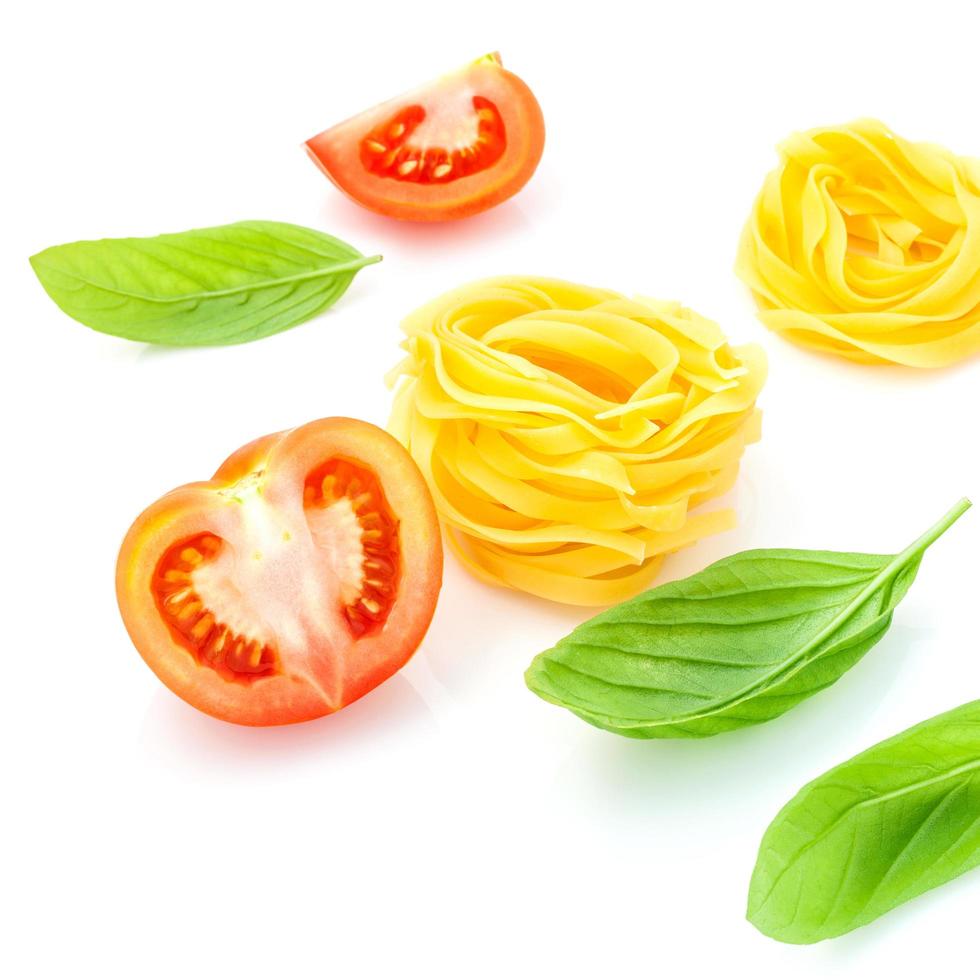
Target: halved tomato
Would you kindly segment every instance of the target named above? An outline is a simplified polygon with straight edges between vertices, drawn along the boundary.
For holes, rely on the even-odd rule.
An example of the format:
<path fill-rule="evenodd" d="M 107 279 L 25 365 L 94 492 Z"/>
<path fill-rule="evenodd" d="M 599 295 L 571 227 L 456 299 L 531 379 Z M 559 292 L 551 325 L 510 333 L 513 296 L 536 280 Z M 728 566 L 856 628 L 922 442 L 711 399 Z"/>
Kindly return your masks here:
<path fill-rule="evenodd" d="M 414 461 L 395 439 L 372 424 L 345 418 L 328 418 L 256 440 L 231 455 L 209 481 L 187 484 L 163 496 L 136 520 L 123 542 L 117 565 L 117 595 L 124 623 L 137 649 L 159 678 L 185 701 L 218 718 L 247 725 L 272 725 L 303 721 L 338 710 L 371 690 L 403 666 L 420 644 L 433 615 L 441 582 L 443 549 L 431 496 Z"/>
<path fill-rule="evenodd" d="M 465 217 L 486 209 L 512 196 L 530 179 L 540 159 L 544 143 L 544 121 L 539 104 L 525 82 L 503 68 L 496 52 L 413 92 L 384 103 L 319 134 L 305 143 L 309 154 L 326 175 L 349 197 L 373 211 L 403 220 L 440 221 Z"/>

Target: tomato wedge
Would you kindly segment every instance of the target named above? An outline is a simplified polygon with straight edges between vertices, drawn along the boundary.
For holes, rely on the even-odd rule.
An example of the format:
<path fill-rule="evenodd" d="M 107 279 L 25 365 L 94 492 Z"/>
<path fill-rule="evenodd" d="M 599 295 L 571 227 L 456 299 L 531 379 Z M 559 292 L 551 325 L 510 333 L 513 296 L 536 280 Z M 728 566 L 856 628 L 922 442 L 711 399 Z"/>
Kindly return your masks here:
<path fill-rule="evenodd" d="M 328 418 L 256 440 L 227 458 L 210 481 L 187 484 L 163 496 L 138 517 L 123 542 L 117 565 L 117 595 L 122 616 L 133 643 L 157 676 L 182 699 L 217 718 L 248 725 L 277 725 L 308 720 L 338 710 L 382 683 L 406 663 L 422 640 L 433 615 L 441 583 L 442 550 L 437 518 L 429 492 L 414 461 L 395 439 L 372 424 L 345 418 Z"/>
<path fill-rule="evenodd" d="M 311 158 L 338 188 L 359 204 L 384 215 L 406 220 L 441 221 L 461 218 L 480 212 L 514 195 L 530 179 L 540 159 L 544 143 L 544 121 L 539 104 L 525 82 L 503 68 L 498 54 L 492 54 L 417 90 L 384 103 L 319 134 L 305 143 Z"/>

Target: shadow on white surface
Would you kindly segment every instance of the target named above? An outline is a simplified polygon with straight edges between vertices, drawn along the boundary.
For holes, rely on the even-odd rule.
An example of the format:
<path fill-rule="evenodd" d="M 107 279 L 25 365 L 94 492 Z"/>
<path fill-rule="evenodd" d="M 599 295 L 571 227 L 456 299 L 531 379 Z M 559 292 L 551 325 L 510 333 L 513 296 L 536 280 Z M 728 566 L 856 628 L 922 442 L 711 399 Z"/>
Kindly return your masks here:
<path fill-rule="evenodd" d="M 571 757 L 565 764 L 592 784 L 591 795 L 603 805 L 648 821 L 661 817 L 667 824 L 703 819 L 708 827 L 720 808 L 749 813 L 758 807 L 760 797 L 771 802 L 772 816 L 809 780 L 894 732 L 890 730 L 879 731 L 875 719 L 911 656 L 928 656 L 929 636 L 923 631 L 894 625 L 888 635 L 836 684 L 771 722 L 705 739 L 658 741 L 631 740 L 600 732 L 583 744 L 584 753 Z M 765 827 L 757 827 L 760 840 Z"/>
<path fill-rule="evenodd" d="M 433 253 L 445 252 L 455 254 L 475 247 L 483 252 L 490 241 L 536 232 L 548 218 L 548 213 L 557 206 L 557 195 L 553 187 L 541 186 L 532 182 L 515 197 L 489 210 L 460 220 L 444 222 L 398 221 L 367 210 L 333 189 L 326 190 L 321 208 L 322 227 L 326 229 L 343 229 L 342 237 L 353 242 L 360 250 L 376 249 L 383 252 L 386 246 L 409 253 L 398 257 L 400 261 L 417 253 L 422 262 L 429 263 Z M 489 269 L 485 275 L 503 274 L 507 269 Z"/>
<path fill-rule="evenodd" d="M 395 675 L 376 689 L 337 713 L 309 722 L 279 727 L 255 728 L 227 723 L 210 717 L 185 703 L 168 691 L 160 690 L 147 711 L 141 731 L 141 741 L 148 752 L 176 756 L 181 764 L 249 770 L 261 767 L 277 768 L 309 759 L 350 752 L 386 740 L 403 738 L 406 727 L 422 725 L 434 726 L 434 717 L 423 699 L 402 675 Z"/>
<path fill-rule="evenodd" d="M 519 686 L 523 685 L 521 675 L 534 656 L 597 611 L 579 607 L 563 605 L 481 581 L 470 574 L 447 547 L 445 554 L 444 582 L 436 615 L 424 645 L 426 660 L 435 677 L 457 697 L 480 691 L 496 672 L 503 670 Z"/>

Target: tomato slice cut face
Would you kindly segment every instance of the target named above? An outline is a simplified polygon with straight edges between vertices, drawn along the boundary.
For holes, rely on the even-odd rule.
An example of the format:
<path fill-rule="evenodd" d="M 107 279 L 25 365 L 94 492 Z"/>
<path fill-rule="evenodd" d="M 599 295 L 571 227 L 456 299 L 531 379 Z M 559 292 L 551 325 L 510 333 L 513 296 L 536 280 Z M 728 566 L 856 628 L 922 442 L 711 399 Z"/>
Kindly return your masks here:
<path fill-rule="evenodd" d="M 248 725 L 286 724 L 329 714 L 363 695 L 403 666 L 421 642 L 434 611 L 441 581 L 442 553 L 436 514 L 425 482 L 407 452 L 387 432 L 352 419 L 326 419 L 252 442 L 227 459 L 210 481 L 187 485 L 165 495 L 137 518 L 122 546 L 117 567 L 117 594 L 124 622 L 139 652 L 164 683 L 189 703 L 219 718 Z"/>
<path fill-rule="evenodd" d="M 378 213 L 405 220 L 436 221 L 456 219 L 482 211 L 512 196 L 530 179 L 540 159 L 545 139 L 542 112 L 532 92 L 518 77 L 505 70 L 495 53 L 424 87 L 373 108 L 314 137 L 305 144 L 311 157 L 329 178 L 353 200 Z"/>

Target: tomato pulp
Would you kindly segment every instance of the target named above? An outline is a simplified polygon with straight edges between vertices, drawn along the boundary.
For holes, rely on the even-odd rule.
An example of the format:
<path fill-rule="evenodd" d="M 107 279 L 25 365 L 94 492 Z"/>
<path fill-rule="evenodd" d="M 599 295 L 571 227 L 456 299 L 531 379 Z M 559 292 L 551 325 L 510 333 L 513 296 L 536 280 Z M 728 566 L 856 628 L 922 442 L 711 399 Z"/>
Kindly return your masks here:
<path fill-rule="evenodd" d="M 396 440 L 376 426 L 352 419 L 330 418 L 258 439 L 229 456 L 210 481 L 188 484 L 161 497 L 136 520 L 123 542 L 117 565 L 117 595 L 124 623 L 139 653 L 163 682 L 184 700 L 217 718 L 248 725 L 272 725 L 303 721 L 336 711 L 370 691 L 404 665 L 420 643 L 432 618 L 441 584 L 442 550 L 437 518 L 428 489 L 414 461 Z"/>
<path fill-rule="evenodd" d="M 306 143 L 307 152 L 323 172 L 349 197 L 373 211 L 399 219 L 425 221 L 455 220 L 482 211 L 512 196 L 530 179 L 540 159 L 544 143 L 544 124 L 540 106 L 525 82 L 503 68 L 495 53 L 422 88 L 382 104 L 319 134 Z"/>

